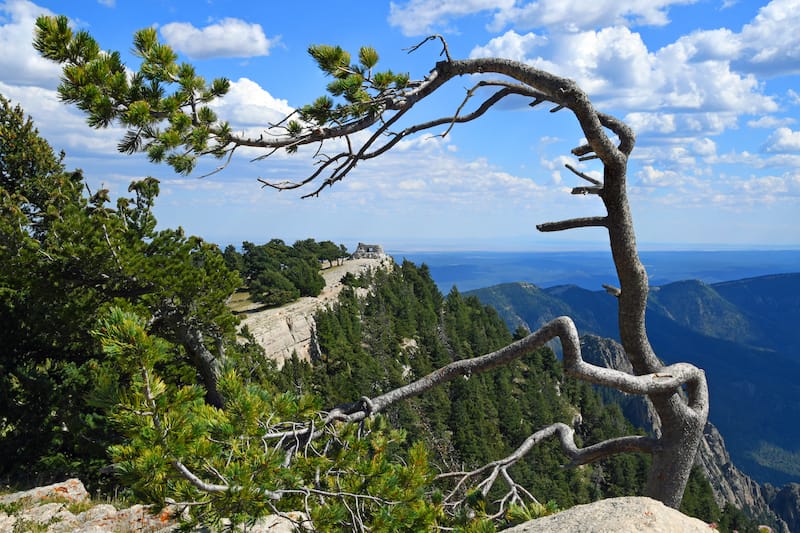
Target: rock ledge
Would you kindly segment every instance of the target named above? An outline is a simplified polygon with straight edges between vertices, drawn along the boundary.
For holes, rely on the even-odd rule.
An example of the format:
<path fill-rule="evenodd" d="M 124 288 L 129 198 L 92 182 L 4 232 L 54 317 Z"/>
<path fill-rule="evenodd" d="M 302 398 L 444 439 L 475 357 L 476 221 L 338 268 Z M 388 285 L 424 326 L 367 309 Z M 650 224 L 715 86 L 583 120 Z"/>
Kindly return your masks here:
<path fill-rule="evenodd" d="M 671 533 L 679 532 L 688 533 L 709 533 L 714 531 L 710 525 L 698 519 L 689 517 L 672 508 L 667 507 L 660 502 L 646 497 L 623 497 L 603 500 L 589 504 L 580 505 L 556 514 L 541 518 L 504 530 L 504 533 Z"/>

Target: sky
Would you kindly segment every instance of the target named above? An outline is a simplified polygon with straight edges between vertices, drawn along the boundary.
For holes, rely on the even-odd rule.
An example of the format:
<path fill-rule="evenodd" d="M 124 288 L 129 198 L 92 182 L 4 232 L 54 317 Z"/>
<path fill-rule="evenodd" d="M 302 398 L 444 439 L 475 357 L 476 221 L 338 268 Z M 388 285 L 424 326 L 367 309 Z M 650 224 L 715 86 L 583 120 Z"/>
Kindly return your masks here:
<path fill-rule="evenodd" d="M 520 99 L 504 102 L 482 119 L 441 135 L 436 131 L 411 139 L 379 158 L 360 164 L 353 173 L 317 198 L 299 199 L 303 192 L 263 189 L 257 179 L 300 179 L 313 170 L 311 153 L 279 154 L 253 162 L 263 152 L 241 151 L 224 171 L 202 178 L 218 161 L 201 164 L 194 176 L 178 176 L 167 166 L 116 152 L 122 129 L 92 130 L 78 110 L 57 100 L 60 67 L 37 56 L 31 45 L 34 20 L 39 14 L 64 14 L 75 28 L 89 31 L 105 50 L 119 50 L 131 70 L 139 66 L 131 52 L 133 32 L 149 26 L 204 78 L 226 77 L 232 81 L 230 92 L 214 108 L 237 131 L 255 133 L 324 93 L 327 81 L 305 51 L 310 44 L 338 44 L 355 54 L 361 45 L 373 46 L 381 56 L 379 65 L 421 80 L 440 58 L 441 46 L 430 43 L 409 54 L 408 49 L 435 32 L 444 36 L 454 58 L 497 56 L 515 59 L 578 81 L 598 109 L 623 119 L 637 132 L 637 143 L 629 163 L 629 189 L 638 241 L 642 249 L 800 249 L 800 0 L 449 0 L 245 2 L 215 0 L 100 0 L 56 1 L 0 0 L 0 93 L 24 108 L 56 151 L 65 150 L 67 167 L 83 169 L 90 186 L 125 195 L 130 181 L 152 175 L 162 183 L 155 213 L 162 227 L 177 227 L 221 245 L 282 239 L 289 243 L 309 237 L 355 246 L 359 240 L 398 250 L 577 250 L 606 248 L 607 236 L 596 227 L 551 234 L 538 234 L 535 224 L 568 218 L 604 214 L 598 197 L 569 195 L 572 187 L 586 184 L 563 167 L 567 162 L 590 174 L 600 175 L 598 163 L 577 163 L 569 151 L 583 139 L 575 119 L 566 111 L 551 113 L 543 106 L 533 109 Z M 453 114 L 473 81 L 466 77 L 452 83 L 410 118 L 422 120 Z"/>

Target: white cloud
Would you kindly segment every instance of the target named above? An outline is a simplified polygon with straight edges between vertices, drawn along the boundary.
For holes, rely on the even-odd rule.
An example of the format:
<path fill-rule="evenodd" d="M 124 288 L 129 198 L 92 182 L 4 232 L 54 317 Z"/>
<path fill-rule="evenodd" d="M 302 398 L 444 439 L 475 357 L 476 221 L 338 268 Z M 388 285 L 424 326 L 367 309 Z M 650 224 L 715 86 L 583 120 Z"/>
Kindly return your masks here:
<path fill-rule="evenodd" d="M 691 151 L 696 155 L 707 158 L 708 157 L 712 157 L 716 155 L 716 143 L 712 140 L 706 137 L 695 140 L 691 145 Z"/>
<path fill-rule="evenodd" d="M 581 0 L 538 0 L 505 9 L 498 9 L 491 26 L 495 30 L 510 26 L 519 29 L 529 29 L 545 27 L 574 32 L 601 26 L 626 26 L 649 25 L 661 26 L 669 22 L 667 11 L 673 5 L 690 4 L 695 0 L 651 0 L 628 2 L 621 2 L 617 0 L 595 0 L 588 2 Z"/>
<path fill-rule="evenodd" d="M 36 87 L 10 85 L 0 81 L 0 92 L 14 104 L 19 104 L 27 114 L 31 116 L 40 133 L 51 145 L 57 151 L 64 149 L 68 155 L 89 152 L 107 157 L 117 155 L 117 143 L 125 132 L 120 128 L 110 128 L 103 130 L 94 130 L 87 125 L 83 114 L 60 101 L 55 90 Z"/>
<path fill-rule="evenodd" d="M 245 128 L 251 126 L 255 126 L 265 129 L 272 123 L 276 123 L 288 115 L 294 110 L 285 99 L 277 99 L 255 82 L 247 78 L 241 78 L 231 82 L 229 92 L 222 98 L 215 100 L 210 107 L 235 128 Z"/>
<path fill-rule="evenodd" d="M 676 115 L 672 113 L 655 113 L 633 112 L 625 115 L 625 122 L 639 134 L 648 133 L 669 134 L 673 133 L 677 130 L 676 119 Z"/>
<path fill-rule="evenodd" d="M 649 187 L 673 187 L 678 180 L 679 176 L 677 172 L 658 169 L 650 165 L 647 165 L 642 168 L 638 174 L 640 184 Z"/>
<path fill-rule="evenodd" d="M 109 7 L 115 7 L 116 3 L 116 0 L 98 0 L 98 3 L 104 6 Z"/>
<path fill-rule="evenodd" d="M 53 88 L 58 84 L 60 72 L 59 65 L 44 59 L 33 49 L 34 24 L 37 17 L 41 15 L 52 15 L 53 13 L 26 0 L 9 0 L 0 5 L 0 69 L 4 83 L 34 85 Z"/>
<path fill-rule="evenodd" d="M 753 177 L 749 179 L 736 182 L 733 185 L 734 189 L 750 195 L 755 195 L 763 198 L 766 195 L 771 195 L 777 193 L 785 193 L 789 192 L 789 183 L 784 177 L 774 176 L 763 176 L 761 177 Z"/>
<path fill-rule="evenodd" d="M 681 37 L 671 46 L 678 51 L 687 60 L 698 62 L 713 60 L 729 60 L 738 56 L 741 46 L 739 36 L 729 29 L 724 28 L 720 29 L 697 31 Z"/>
<path fill-rule="evenodd" d="M 410 180 L 403 180 L 398 183 L 398 189 L 403 190 L 424 190 L 426 187 L 426 181 L 419 179 L 412 179 Z"/>
<path fill-rule="evenodd" d="M 534 59 L 530 57 L 536 48 L 547 43 L 547 38 L 534 33 L 520 34 L 513 31 L 509 31 L 501 36 L 496 37 L 492 39 L 484 46 L 475 47 L 470 53 L 470 57 L 502 57 L 518 61 L 525 61 L 536 64 L 538 66 L 542 64 L 544 60 L 538 57 Z"/>
<path fill-rule="evenodd" d="M 559 192 L 554 187 L 547 188 L 526 177 L 513 175 L 500 169 L 484 158 L 466 160 L 449 154 L 442 143 L 414 143 L 403 152 L 390 151 L 378 161 L 367 161 L 360 164 L 354 172 L 334 187 L 337 195 L 357 194 L 360 201 L 380 198 L 392 200 L 413 199 L 417 204 L 440 210 L 453 205 L 484 211 L 507 209 L 508 205 L 539 201 L 544 195 Z M 409 161 L 414 161 L 415 172 L 409 173 Z"/>
<path fill-rule="evenodd" d="M 251 24 L 236 18 L 225 18 L 217 23 L 199 29 L 188 23 L 180 22 L 168 23 L 160 28 L 161 35 L 170 46 L 192 58 L 203 59 L 218 57 L 248 57 L 268 55 L 271 47 L 278 39 L 268 39 L 260 25 L 255 23 Z"/>
<path fill-rule="evenodd" d="M 765 115 L 758 118 L 747 122 L 747 126 L 751 128 L 776 128 L 780 126 L 786 126 L 796 122 L 794 118 L 788 117 L 777 117 L 770 115 Z"/>
<path fill-rule="evenodd" d="M 640 35 L 622 27 L 611 27 L 600 30 L 557 35 L 546 38 L 532 34 L 521 35 L 511 31 L 490 41 L 487 45 L 473 49 L 471 57 L 499 56 L 513 58 L 576 80 L 594 100 L 603 102 L 604 106 L 637 111 L 666 109 L 676 111 L 761 112 L 771 112 L 778 109 L 774 99 L 761 93 L 761 86 L 754 75 L 741 75 L 731 70 L 728 60 L 708 60 L 710 53 L 706 47 L 702 61 L 695 61 L 701 50 L 695 45 L 703 39 L 681 40 L 654 53 L 649 52 Z"/>
<path fill-rule="evenodd" d="M 621 2 L 617 0 L 596 0 L 589 2 L 582 0 L 539 0 L 527 2 L 516 2 L 512 0 L 411 0 L 404 3 L 392 2 L 389 20 L 390 24 L 400 27 L 405 35 L 417 35 L 431 33 L 435 28 L 447 27 L 454 19 L 483 12 L 491 12 L 493 17 L 490 27 L 491 31 L 499 31 L 507 27 L 524 30 L 547 27 L 560 30 L 575 31 L 610 25 L 665 25 L 668 21 L 668 10 L 673 5 L 691 4 L 696 0 L 641 0 L 630 2 Z"/>
<path fill-rule="evenodd" d="M 388 20 L 391 25 L 400 27 L 404 35 L 411 36 L 432 33 L 434 28 L 444 26 L 455 18 L 485 11 L 493 11 L 497 9 L 510 9 L 515 4 L 514 0 L 411 0 L 405 3 L 390 2 L 390 13 Z"/>
<path fill-rule="evenodd" d="M 776 152 L 783 153 L 800 152 L 800 131 L 794 131 L 787 127 L 781 127 L 774 131 L 767 140 L 764 146 L 764 151 L 771 153 Z"/>
<path fill-rule="evenodd" d="M 751 23 L 744 26 L 738 37 L 743 53 L 736 65 L 766 75 L 800 73 L 800 47 L 798 41 L 797 29 L 800 28 L 800 0 L 774 0 L 765 6 L 761 7 L 758 14 Z"/>

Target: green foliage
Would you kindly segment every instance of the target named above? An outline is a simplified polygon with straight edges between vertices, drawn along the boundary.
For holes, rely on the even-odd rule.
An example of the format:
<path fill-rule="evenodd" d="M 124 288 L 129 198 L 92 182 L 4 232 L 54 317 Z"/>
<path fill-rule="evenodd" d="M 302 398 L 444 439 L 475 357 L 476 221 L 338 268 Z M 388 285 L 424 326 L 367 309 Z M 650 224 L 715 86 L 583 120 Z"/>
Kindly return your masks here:
<path fill-rule="evenodd" d="M 334 261 L 339 262 L 347 255 L 344 245 L 337 245 L 330 241 L 317 242 L 313 239 L 300 240 L 288 247 L 281 239 L 274 239 L 263 245 L 256 245 L 247 241 L 242 244 L 243 253 L 239 253 L 233 246 L 227 247 L 224 253 L 226 264 L 242 273 L 246 280 L 247 287 L 253 300 L 269 306 L 279 306 L 292 301 L 302 296 L 317 296 L 324 287 L 324 280 L 318 270 L 327 262 L 328 267 L 332 267 Z"/>
<path fill-rule="evenodd" d="M 350 64 L 351 55 L 339 46 L 323 45 L 313 45 L 308 48 L 309 54 L 325 74 L 335 79 L 326 86 L 331 96 L 343 98 L 344 102 L 336 105 L 334 100 L 327 96 L 319 97 L 315 102 L 300 109 L 300 116 L 302 120 L 322 126 L 377 113 L 385 104 L 384 99 L 395 92 L 406 88 L 409 79 L 407 74 L 395 74 L 390 70 L 373 72 L 378 62 L 378 54 L 373 47 L 361 47 L 358 54 L 359 64 Z"/>
<path fill-rule="evenodd" d="M 218 248 L 195 237 L 186 237 L 182 230 L 157 230 L 152 208 L 159 191 L 158 181 L 150 177 L 130 184 L 128 197 L 120 197 L 112 209 L 107 189 L 84 197 L 85 182 L 80 172 L 67 172 L 23 112 L 0 97 L 0 262 L 0 338 L 5 352 L 0 364 L 0 452 L 17 459 L 0 468 L 1 476 L 40 482 L 80 473 L 85 482 L 93 483 L 99 466 L 105 462 L 105 446 L 119 437 L 108 427 L 103 412 L 87 400 L 87 393 L 92 390 L 98 368 L 104 357 L 89 333 L 98 318 L 111 304 L 134 308 L 152 319 L 155 330 L 173 341 L 173 355 L 161 370 L 174 382 L 195 383 L 197 370 L 192 352 L 184 341 L 188 328 L 222 344 L 232 356 L 236 353 L 235 318 L 225 306 L 225 300 L 242 281 L 226 267 Z"/>
<path fill-rule="evenodd" d="M 726 533 L 738 532 L 741 533 L 760 533 L 762 530 L 755 521 L 746 515 L 743 511 L 728 503 L 724 507 L 721 512 L 720 520 L 716 525 L 718 531 Z"/>
<path fill-rule="evenodd" d="M 159 378 L 154 368 L 169 355 L 168 344 L 145 331 L 143 321 L 135 315 L 113 308 L 95 331 L 108 357 L 104 371 L 122 373 L 127 387 L 119 389 L 110 417 L 126 438 L 124 443 L 110 448 L 119 473 L 139 497 L 148 502 L 163 506 L 168 498 L 196 503 L 188 508 L 187 523 L 220 527 L 223 517 L 235 523 L 251 523 L 262 516 L 276 512 L 305 509 L 317 529 L 327 531 L 352 531 L 358 521 L 373 531 L 422 531 L 431 529 L 441 512 L 424 497 L 431 478 L 425 448 L 418 443 L 403 451 L 404 461 L 397 460 L 405 441 L 405 432 L 389 428 L 384 418 L 376 418 L 359 425 L 337 425 L 317 441 L 298 446 L 298 437 L 269 436 L 295 427 L 296 421 L 316 419 L 321 405 L 313 396 L 278 392 L 271 387 L 245 382 L 236 372 L 227 372 L 219 383 L 226 399 L 224 409 L 213 408 L 203 401 L 203 391 L 196 386 L 173 386 Z M 212 481 L 202 486 L 181 473 L 180 467 Z"/>
<path fill-rule="evenodd" d="M 537 502 L 532 502 L 524 506 L 520 505 L 511 505 L 506 515 L 507 520 L 513 524 L 521 523 L 557 513 L 561 511 L 556 502 L 551 500 L 545 504 Z"/>
<path fill-rule="evenodd" d="M 145 152 L 152 162 L 165 162 L 180 174 L 191 174 L 201 156 L 228 157 L 243 140 L 232 133 L 230 124 L 219 120 L 207 104 L 229 92 L 230 81 L 221 77 L 208 83 L 191 64 L 178 62 L 178 56 L 171 47 L 160 42 L 155 28 L 138 30 L 133 36 L 133 52 L 140 61 L 138 66 L 129 67 L 122 63 L 119 51 L 102 52 L 98 43 L 85 31 L 73 32 L 64 16 L 40 16 L 36 22 L 34 48 L 45 58 L 61 64 L 63 75 L 58 91 L 62 100 L 75 105 L 86 114 L 88 124 L 95 128 L 105 128 L 115 123 L 127 129 L 117 147 L 123 153 Z M 298 109 L 296 116 L 269 130 L 276 136 L 271 140 L 246 140 L 245 144 L 284 148 L 289 153 L 296 153 L 300 139 L 303 144 L 318 137 L 326 127 L 376 116 L 407 89 L 410 76 L 387 70 L 375 70 L 380 57 L 374 48 L 367 46 L 359 48 L 357 62 L 351 63 L 351 54 L 339 46 L 311 45 L 307 52 L 322 71 L 334 79 L 326 86 L 329 93 Z"/>
<path fill-rule="evenodd" d="M 715 500 L 711 486 L 699 468 L 695 466 L 692 470 L 687 485 L 679 510 L 686 515 L 695 517 L 709 523 L 718 522 L 721 516 L 721 511 Z"/>
<path fill-rule="evenodd" d="M 104 128 L 116 123 L 128 129 L 118 147 L 124 153 L 145 151 L 153 162 L 167 161 L 178 173 L 189 174 L 193 169 L 199 156 L 209 154 L 223 158 L 231 129 L 226 123 L 220 122 L 206 104 L 226 94 L 231 86 L 227 79 L 220 78 L 208 83 L 196 73 L 192 65 L 177 62 L 177 54 L 167 45 L 159 43 L 155 28 L 147 28 L 134 33 L 133 53 L 142 60 L 139 67 L 130 78 L 118 52 L 102 52 L 97 42 L 85 31 L 73 32 L 64 16 L 51 17 L 43 16 L 37 19 L 33 46 L 44 57 L 63 65 L 63 77 L 58 89 L 61 100 L 74 104 L 87 114 L 88 125 L 97 128 Z"/>

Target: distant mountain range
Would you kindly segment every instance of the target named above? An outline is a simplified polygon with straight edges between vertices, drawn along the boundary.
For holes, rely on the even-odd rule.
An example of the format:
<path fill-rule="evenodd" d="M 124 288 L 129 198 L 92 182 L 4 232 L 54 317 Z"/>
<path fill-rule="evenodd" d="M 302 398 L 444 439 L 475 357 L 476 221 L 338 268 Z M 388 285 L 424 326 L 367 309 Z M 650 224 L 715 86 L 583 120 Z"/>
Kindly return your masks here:
<path fill-rule="evenodd" d="M 656 353 L 667 363 L 689 361 L 707 372 L 711 396 L 710 420 L 720 429 L 735 464 L 757 480 L 779 485 L 789 482 L 800 482 L 800 277 L 799 273 L 774 275 L 710 284 L 694 280 L 671 283 L 651 288 L 647 319 L 647 330 Z M 467 292 L 497 309 L 511 329 L 523 325 L 533 330 L 556 316 L 571 315 L 581 334 L 593 334 L 618 340 L 617 309 L 615 298 L 603 291 L 591 291 L 570 284 L 542 289 L 529 283 L 507 283 Z"/>

